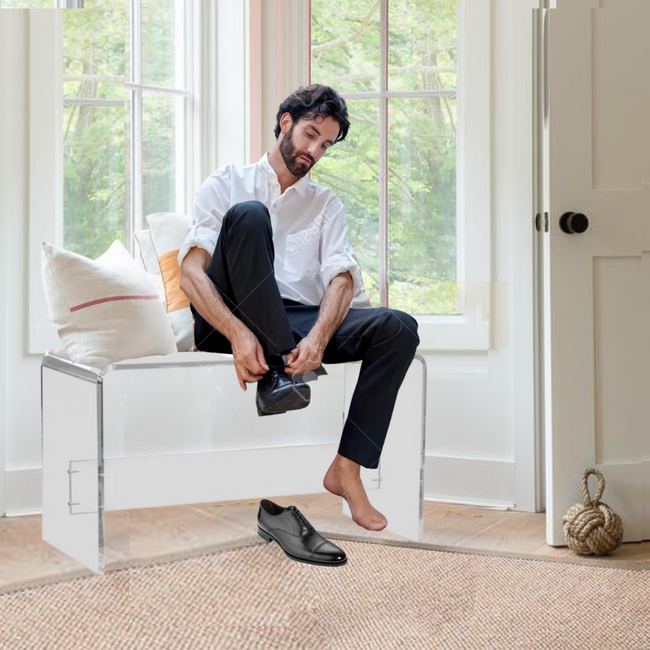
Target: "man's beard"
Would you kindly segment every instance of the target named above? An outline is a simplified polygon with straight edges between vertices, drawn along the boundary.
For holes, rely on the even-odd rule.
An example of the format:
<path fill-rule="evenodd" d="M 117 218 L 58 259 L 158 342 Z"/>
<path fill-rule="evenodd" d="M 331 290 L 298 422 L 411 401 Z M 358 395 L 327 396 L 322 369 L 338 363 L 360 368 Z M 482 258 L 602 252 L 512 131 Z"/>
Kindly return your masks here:
<path fill-rule="evenodd" d="M 297 157 L 297 153 L 293 142 L 292 135 L 295 124 L 293 124 L 290 130 L 283 139 L 279 146 L 279 150 L 285 164 L 290 173 L 297 177 L 301 178 L 307 174 L 311 168 L 312 164 L 308 164 Z"/>

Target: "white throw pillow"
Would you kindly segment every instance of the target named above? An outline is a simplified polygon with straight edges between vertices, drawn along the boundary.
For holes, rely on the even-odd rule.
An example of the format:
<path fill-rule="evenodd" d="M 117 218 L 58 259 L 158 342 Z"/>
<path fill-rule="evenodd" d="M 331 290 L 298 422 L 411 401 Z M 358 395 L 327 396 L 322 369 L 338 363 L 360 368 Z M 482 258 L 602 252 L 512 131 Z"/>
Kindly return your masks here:
<path fill-rule="evenodd" d="M 191 351 L 195 349 L 194 334 L 193 327 L 194 323 L 189 300 L 179 287 L 180 277 L 180 268 L 177 261 L 178 253 L 191 225 L 191 218 L 186 215 L 171 213 L 157 213 L 148 215 L 146 219 L 150 227 L 150 236 L 158 263 L 166 295 L 165 305 L 168 317 L 175 333 L 176 343 L 179 351 Z"/>
<path fill-rule="evenodd" d="M 154 274 L 160 274 L 160 269 L 156 253 L 149 229 L 136 229 L 134 232 L 135 239 L 138 245 L 139 253 L 139 258 L 145 271 Z"/>
<path fill-rule="evenodd" d="M 115 240 L 106 252 L 95 260 L 57 247 L 47 242 L 42 241 L 42 277 L 50 319 L 56 327 L 67 354 L 73 362 L 106 364 L 129 359 L 177 352 L 174 333 L 159 295 L 155 280 L 139 266 L 119 240 Z"/>
<path fill-rule="evenodd" d="M 149 230 L 147 229 L 134 230 L 134 236 L 138 245 L 139 253 L 135 257 L 141 267 L 153 278 L 156 283 L 157 289 L 164 306 L 166 307 L 166 299 L 165 288 L 160 271 L 160 268 Z M 171 327 L 175 328 L 173 322 Z"/>

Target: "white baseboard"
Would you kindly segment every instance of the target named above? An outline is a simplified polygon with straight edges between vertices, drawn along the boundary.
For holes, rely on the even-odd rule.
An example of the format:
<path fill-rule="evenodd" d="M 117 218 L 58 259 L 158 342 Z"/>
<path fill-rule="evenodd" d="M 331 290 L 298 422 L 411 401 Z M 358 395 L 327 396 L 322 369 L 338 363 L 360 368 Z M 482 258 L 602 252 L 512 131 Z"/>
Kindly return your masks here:
<path fill-rule="evenodd" d="M 10 470 L 5 470 L 5 512 L 0 514 L 11 516 L 41 514 L 42 490 L 42 471 L 40 467 Z"/>
<path fill-rule="evenodd" d="M 489 459 L 442 456 L 428 452 L 425 456 L 425 501 L 444 502 L 507 509 L 516 509 L 514 501 L 515 489 L 515 462 Z"/>
<path fill-rule="evenodd" d="M 434 454 L 425 454 L 425 500 L 504 509 L 516 509 L 513 498 L 514 489 L 515 461 L 502 461 L 487 459 L 438 456 Z M 41 514 L 41 467 L 6 471 L 6 516 L 15 516 L 37 514 Z"/>

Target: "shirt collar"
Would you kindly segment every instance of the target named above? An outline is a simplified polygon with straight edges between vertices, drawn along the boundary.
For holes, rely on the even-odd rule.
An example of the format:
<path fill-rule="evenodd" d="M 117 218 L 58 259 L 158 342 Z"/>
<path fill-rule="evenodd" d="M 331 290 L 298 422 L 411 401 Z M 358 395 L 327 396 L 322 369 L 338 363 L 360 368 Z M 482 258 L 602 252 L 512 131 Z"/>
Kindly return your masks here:
<path fill-rule="evenodd" d="M 268 160 L 268 152 L 265 152 L 258 162 L 264 171 L 273 178 L 277 180 L 277 174 Z M 300 178 L 291 186 L 285 190 L 285 192 L 294 187 L 298 193 L 303 197 L 305 197 L 305 190 L 306 186 L 309 181 L 309 176 L 306 174 Z"/>

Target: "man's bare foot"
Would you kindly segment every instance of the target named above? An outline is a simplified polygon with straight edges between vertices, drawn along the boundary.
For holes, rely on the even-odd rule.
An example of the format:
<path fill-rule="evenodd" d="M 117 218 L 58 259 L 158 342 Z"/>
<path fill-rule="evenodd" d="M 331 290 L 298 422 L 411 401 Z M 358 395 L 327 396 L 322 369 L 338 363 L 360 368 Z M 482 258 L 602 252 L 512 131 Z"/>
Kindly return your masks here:
<path fill-rule="evenodd" d="M 356 524 L 369 530 L 378 531 L 384 529 L 387 524 L 387 519 L 371 505 L 360 477 L 360 465 L 338 453 L 324 477 L 323 486 L 330 492 L 345 499 L 350 507 L 352 517 Z"/>

